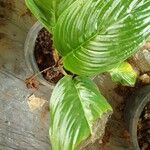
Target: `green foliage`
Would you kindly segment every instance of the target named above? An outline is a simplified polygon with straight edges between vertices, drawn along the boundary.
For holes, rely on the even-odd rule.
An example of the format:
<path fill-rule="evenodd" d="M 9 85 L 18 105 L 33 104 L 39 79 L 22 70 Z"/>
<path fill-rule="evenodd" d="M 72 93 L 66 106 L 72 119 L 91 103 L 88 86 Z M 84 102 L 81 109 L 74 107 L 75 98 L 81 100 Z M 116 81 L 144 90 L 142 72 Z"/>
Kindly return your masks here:
<path fill-rule="evenodd" d="M 113 81 L 121 83 L 123 85 L 130 86 L 134 86 L 137 78 L 137 74 L 129 63 L 125 62 L 124 62 L 117 67 L 111 70 L 110 73 L 112 77 L 112 79 Z"/>
<path fill-rule="evenodd" d="M 72 4 L 75 0 L 67 0 L 69 1 L 63 0 L 25 0 L 27 6 L 39 21 L 51 32 L 54 32 L 52 31 L 56 24 L 59 17 L 64 11 L 64 10 Z"/>
<path fill-rule="evenodd" d="M 137 51 L 139 46 L 150 36 L 150 0 L 25 0 L 28 7 L 37 18 L 53 35 L 55 47 L 63 59 L 64 68 L 77 75 L 87 76 L 110 71 L 112 76 L 112 79 L 125 85 L 134 85 L 136 78 L 136 74 L 128 63 L 121 63 Z M 76 146 L 91 135 L 92 135 L 92 126 L 97 119 L 101 117 L 100 116 L 112 108 L 110 106 L 106 101 L 103 96 L 99 93 L 97 88 L 92 81 L 85 77 L 77 77 L 72 80 L 72 77 L 66 76 L 59 82 L 55 88 L 50 102 L 51 118 L 50 134 L 53 150 L 74 150 Z"/>
<path fill-rule="evenodd" d="M 64 67 L 75 74 L 82 75 L 91 75 L 107 71 L 115 67 L 137 51 L 139 45 L 143 43 L 150 34 L 150 25 L 149 27 L 150 19 L 150 1 L 148 0 L 93 0 L 26 0 L 28 6 L 39 20 L 49 28 L 52 27 L 53 29 L 54 40 L 55 46 L 60 54 L 62 55 L 64 62 Z"/>
<path fill-rule="evenodd" d="M 55 20 L 53 16 L 52 9 L 51 7 L 48 7 L 52 5 L 52 1 L 50 0 L 25 0 L 27 6 L 35 16 L 47 29 L 47 30 L 51 32 L 52 31 L 52 27 L 54 23 L 54 19 Z"/>
<path fill-rule="evenodd" d="M 112 110 L 110 106 L 105 99 L 100 93 L 94 82 L 89 79 L 90 78 L 82 77 L 76 77 L 72 79 L 72 77 L 70 76 L 66 76 L 62 79 L 61 79 L 55 88 L 53 92 L 52 96 L 50 100 L 50 110 L 51 119 L 50 134 L 50 138 L 52 142 L 52 148 L 55 150 L 74 150 L 76 146 L 77 146 L 84 140 L 89 137 L 93 134 L 93 129 L 92 127 L 94 123 L 94 121 L 101 117 L 105 113 Z"/>

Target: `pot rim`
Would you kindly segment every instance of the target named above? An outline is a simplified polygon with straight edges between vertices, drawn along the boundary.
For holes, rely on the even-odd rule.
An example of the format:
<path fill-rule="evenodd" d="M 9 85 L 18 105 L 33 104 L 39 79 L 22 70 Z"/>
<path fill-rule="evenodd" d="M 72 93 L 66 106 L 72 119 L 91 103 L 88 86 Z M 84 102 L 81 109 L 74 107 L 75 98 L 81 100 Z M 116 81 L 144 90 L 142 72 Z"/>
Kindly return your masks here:
<path fill-rule="evenodd" d="M 147 104 L 149 101 L 150 103 L 150 85 L 146 86 L 138 91 L 133 95 L 129 98 L 129 101 L 125 110 L 125 120 L 127 120 L 129 131 L 131 135 L 131 139 L 134 147 L 136 150 L 140 150 L 138 139 L 137 132 L 137 128 L 139 119 L 143 110 Z M 132 101 L 132 104 L 130 104 L 130 101 Z M 130 107 L 127 106 L 131 105 L 130 106 Z"/>
<path fill-rule="evenodd" d="M 43 27 L 41 23 L 37 21 L 31 28 L 28 33 L 25 41 L 24 48 L 25 61 L 27 66 L 29 70 L 33 75 L 33 73 L 36 74 L 40 72 L 40 71 L 36 62 L 34 55 L 34 48 L 36 39 L 39 32 Z M 51 89 L 55 89 L 54 88 L 56 84 L 48 82 L 41 74 L 38 74 L 36 77 L 37 79 L 41 84 L 51 88 Z"/>

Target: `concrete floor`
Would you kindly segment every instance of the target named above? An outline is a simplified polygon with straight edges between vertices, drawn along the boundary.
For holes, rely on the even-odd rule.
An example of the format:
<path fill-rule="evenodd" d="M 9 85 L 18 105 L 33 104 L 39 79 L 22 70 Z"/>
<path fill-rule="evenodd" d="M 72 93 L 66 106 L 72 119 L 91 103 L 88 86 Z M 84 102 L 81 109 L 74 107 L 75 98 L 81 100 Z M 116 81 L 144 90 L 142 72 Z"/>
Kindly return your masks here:
<path fill-rule="evenodd" d="M 39 90 L 28 90 L 25 84 L 25 79 L 29 77 L 33 74 L 26 65 L 25 61 L 24 52 L 24 44 L 27 34 L 29 30 L 33 25 L 36 21 L 34 17 L 27 11 L 23 0 L 0 0 L 7 4 L 6 6 L 0 6 L 0 14 L 4 14 L 0 16 L 0 150 L 50 150 L 50 145 L 48 135 L 49 112 L 48 107 L 48 101 L 51 94 L 52 90 L 48 87 L 41 85 L 40 86 Z M 95 80 L 96 83 L 102 92 L 112 105 L 114 109 L 114 116 L 110 119 L 108 127 L 110 135 L 110 141 L 104 145 L 99 145 L 100 141 L 94 144 L 92 149 L 113 150 L 128 150 L 132 149 L 130 142 L 127 139 L 125 134 L 126 132 L 125 124 L 122 118 L 123 114 L 117 109 L 124 101 L 123 97 L 117 94 L 114 89 L 119 85 L 112 82 L 109 75 L 103 74 L 96 77 Z M 132 60 L 136 67 L 140 69 L 143 73 L 150 71 L 150 44 L 148 41 L 145 46 L 135 56 Z"/>

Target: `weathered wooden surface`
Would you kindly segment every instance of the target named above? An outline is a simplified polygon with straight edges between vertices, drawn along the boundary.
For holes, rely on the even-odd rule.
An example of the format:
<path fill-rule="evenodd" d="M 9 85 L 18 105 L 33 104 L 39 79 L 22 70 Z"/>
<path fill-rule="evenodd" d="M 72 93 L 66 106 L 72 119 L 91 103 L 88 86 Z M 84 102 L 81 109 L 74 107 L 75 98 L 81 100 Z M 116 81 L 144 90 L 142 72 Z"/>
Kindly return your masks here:
<path fill-rule="evenodd" d="M 50 148 L 49 140 L 48 135 L 49 114 L 48 107 L 48 98 L 51 92 L 50 90 L 46 88 L 41 86 L 40 90 L 36 91 L 31 91 L 25 87 L 25 79 L 31 75 L 28 70 L 25 63 L 24 52 L 24 44 L 27 34 L 29 30 L 36 21 L 32 15 L 28 12 L 25 5 L 24 0 L 0 0 L 0 55 L 0 150 L 49 150 Z M 35 104 L 35 100 L 39 102 Z"/>
<path fill-rule="evenodd" d="M 37 96 L 36 92 L 35 95 L 26 88 L 24 83 L 20 80 L 14 77 L 0 72 L 0 150 L 9 150 L 7 149 L 14 150 L 50 150 L 50 147 L 48 135 L 48 120 L 49 118 L 48 114 L 49 112 L 47 108 L 48 108 L 48 101 L 41 96 Z M 34 99 L 36 100 L 36 104 L 35 106 Z"/>

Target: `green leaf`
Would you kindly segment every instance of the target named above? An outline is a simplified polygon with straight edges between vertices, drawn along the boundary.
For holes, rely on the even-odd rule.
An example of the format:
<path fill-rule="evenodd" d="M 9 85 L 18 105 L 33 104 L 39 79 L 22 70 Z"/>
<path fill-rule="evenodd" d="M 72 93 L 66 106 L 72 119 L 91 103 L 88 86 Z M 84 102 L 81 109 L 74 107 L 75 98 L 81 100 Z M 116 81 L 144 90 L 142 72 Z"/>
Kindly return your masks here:
<path fill-rule="evenodd" d="M 26 4 L 35 16 L 46 26 L 48 30 L 53 32 L 55 41 L 54 39 L 55 46 L 60 54 L 63 56 L 64 64 L 65 68 L 69 70 L 75 74 L 82 75 L 91 75 L 107 71 L 115 67 L 119 64 L 125 60 L 134 53 L 143 42 L 143 41 L 149 37 L 150 33 L 150 0 L 84 0 L 26 0 Z"/>
<path fill-rule="evenodd" d="M 76 0 L 67 0 L 69 1 L 65 0 L 25 0 L 27 6 L 38 20 L 51 32 L 53 31 L 54 26 L 55 26 L 57 21 L 59 17 L 67 7 L 68 7 Z"/>
<path fill-rule="evenodd" d="M 126 62 L 124 62 L 117 67 L 111 70 L 110 73 L 112 77 L 112 80 L 116 82 L 118 82 L 124 85 L 129 86 L 134 86 L 137 78 L 137 74 L 130 64 Z"/>
<path fill-rule="evenodd" d="M 85 77 L 75 77 L 73 80 L 71 76 L 67 76 L 65 77 L 59 81 L 54 90 L 50 101 L 50 115 L 51 119 L 50 124 L 50 137 L 53 150 L 73 150 L 84 140 L 93 135 L 94 132 L 92 127 L 93 127 L 95 121 L 100 118 L 107 112 L 112 110 L 110 105 L 107 102 L 104 97 L 100 94 L 98 89 L 94 83 L 94 82 L 89 79 Z"/>
<path fill-rule="evenodd" d="M 27 6 L 38 20 L 47 28 L 47 30 L 51 32 L 52 31 L 52 27 L 54 22 L 53 20 L 54 20 L 51 8 L 50 5 L 51 7 L 51 0 L 25 0 Z"/>
<path fill-rule="evenodd" d="M 64 64 L 65 68 L 75 74 L 82 75 L 91 75 L 107 71 L 115 67 L 137 51 L 138 47 L 150 36 L 150 0 L 75 0 L 70 6 L 65 9 L 58 19 L 54 31 L 54 41 L 57 51 L 63 56 Z M 68 2 L 70 0 L 65 0 Z"/>

